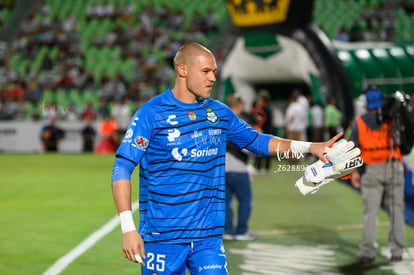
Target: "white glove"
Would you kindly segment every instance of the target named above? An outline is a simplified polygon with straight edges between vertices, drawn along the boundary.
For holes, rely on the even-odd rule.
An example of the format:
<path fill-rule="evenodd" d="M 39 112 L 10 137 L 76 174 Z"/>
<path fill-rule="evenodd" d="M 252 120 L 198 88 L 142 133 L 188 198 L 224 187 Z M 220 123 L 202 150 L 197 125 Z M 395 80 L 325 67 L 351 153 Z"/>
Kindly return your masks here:
<path fill-rule="evenodd" d="M 348 141 L 341 139 L 330 148 L 325 148 L 325 153 L 329 161 L 327 164 L 319 160 L 306 167 L 304 174 L 301 178 L 296 181 L 295 185 L 303 195 L 311 193 L 312 194 L 318 191 L 320 187 L 336 179 L 341 178 L 351 173 L 352 169 L 359 167 L 363 165 L 363 161 L 360 156 L 360 149 L 355 147 L 354 143 L 352 141 Z"/>

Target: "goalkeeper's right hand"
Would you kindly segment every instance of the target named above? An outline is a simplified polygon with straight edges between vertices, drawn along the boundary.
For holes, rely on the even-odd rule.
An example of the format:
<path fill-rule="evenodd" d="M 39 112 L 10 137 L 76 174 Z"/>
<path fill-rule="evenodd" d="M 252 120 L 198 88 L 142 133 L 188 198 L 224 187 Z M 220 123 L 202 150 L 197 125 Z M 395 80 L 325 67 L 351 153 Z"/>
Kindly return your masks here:
<path fill-rule="evenodd" d="M 348 141 L 341 139 L 332 146 L 332 148 L 326 148 L 325 152 L 329 161 L 327 164 L 319 160 L 313 163 L 306 168 L 303 176 L 296 181 L 295 185 L 303 195 L 311 193 L 312 194 L 318 191 L 320 187 L 336 179 L 341 178 L 351 173 L 352 170 L 363 165 L 363 161 L 360 156 L 360 149 L 355 147 L 354 143 L 352 141 Z"/>

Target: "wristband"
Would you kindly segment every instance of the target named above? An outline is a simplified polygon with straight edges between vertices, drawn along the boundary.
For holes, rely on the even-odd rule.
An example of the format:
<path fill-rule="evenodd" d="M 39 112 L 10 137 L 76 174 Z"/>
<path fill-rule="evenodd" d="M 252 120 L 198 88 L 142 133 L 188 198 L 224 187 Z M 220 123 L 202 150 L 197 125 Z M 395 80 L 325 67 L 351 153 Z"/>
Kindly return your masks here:
<path fill-rule="evenodd" d="M 120 213 L 119 214 L 121 227 L 122 233 L 124 233 L 136 230 L 136 226 L 135 226 L 131 210 L 127 210 Z"/>
<path fill-rule="evenodd" d="M 310 148 L 311 142 L 307 142 L 301 141 L 292 140 L 290 145 L 290 149 L 293 154 L 308 153 L 310 152 Z"/>

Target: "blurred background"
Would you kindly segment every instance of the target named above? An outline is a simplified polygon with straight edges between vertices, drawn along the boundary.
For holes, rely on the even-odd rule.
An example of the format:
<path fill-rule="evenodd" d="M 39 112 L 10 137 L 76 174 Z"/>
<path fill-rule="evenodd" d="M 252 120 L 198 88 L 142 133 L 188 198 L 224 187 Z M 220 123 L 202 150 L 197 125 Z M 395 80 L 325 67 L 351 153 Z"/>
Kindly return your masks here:
<path fill-rule="evenodd" d="M 214 97 L 224 101 L 229 94 L 238 92 L 247 104 L 246 111 L 250 111 L 260 92 L 269 94 L 273 115 L 272 128 L 276 134 L 284 136 L 285 112 L 293 89 L 298 89 L 314 103 L 325 107 L 331 97 L 342 114 L 340 125 L 344 130 L 362 107 L 358 98 L 368 86 L 376 85 L 387 95 L 399 90 L 411 95 L 414 88 L 414 29 L 413 0 L 313 0 L 304 2 L 296 0 L 264 1 L 231 1 L 209 0 L 205 1 L 127 0 L 35 0 L 31 1 L 1 0 L 0 5 L 0 152 L 41 152 L 46 150 L 47 135 L 59 140 L 58 152 L 102 151 L 113 151 L 126 128 L 127 121 L 142 103 L 171 86 L 173 72 L 172 59 L 177 49 L 187 41 L 200 42 L 213 50 L 217 58 L 219 70 Z M 58 134 L 43 133 L 42 129 L 51 123 L 65 131 Z M 96 148 L 104 138 L 109 136 L 114 139 Z"/>
<path fill-rule="evenodd" d="M 26 190 L 40 197 L 27 198 L 16 196 L 27 204 L 40 205 L 46 216 L 48 207 L 62 210 L 76 205 L 76 211 L 85 210 L 93 216 L 99 211 L 96 223 L 85 226 L 79 233 L 80 237 L 59 250 L 51 249 L 47 255 L 32 261 L 39 263 L 32 274 L 44 270 L 91 231 L 108 219 L 108 209 L 114 210 L 108 191 L 100 195 L 105 201 L 105 208 L 97 200 L 92 209 L 82 208 L 89 196 L 81 192 L 92 181 L 90 187 L 94 193 L 110 175 L 112 157 L 127 128 L 133 113 L 147 100 L 171 87 L 174 76 L 172 59 L 180 46 L 189 41 L 199 42 L 212 50 L 217 59 L 218 71 L 213 97 L 225 102 L 228 96 L 235 93 L 245 101 L 245 111 L 267 119 L 272 134 L 286 137 L 286 111 L 294 93 L 298 92 L 308 99 L 310 106 L 318 106 L 322 115 L 320 121 L 314 122 L 308 116 L 306 140 L 325 139 L 336 132 L 349 130 L 351 121 L 365 110 L 364 91 L 370 87 L 378 87 L 388 96 L 400 91 L 412 98 L 414 91 L 414 0 L 404 0 L 171 0 L 0 0 L 0 175 L 5 187 L 2 199 L 4 209 L 13 209 L 16 205 L 7 203 L 15 200 L 16 194 Z M 360 217 L 356 220 L 343 218 L 361 211 L 360 205 L 353 205 L 343 216 L 334 213 L 324 220 L 282 224 L 295 215 L 309 216 L 309 213 L 294 213 L 287 211 L 289 217 L 273 217 L 283 223 L 276 226 L 289 229 L 308 225 L 329 227 L 340 216 L 343 222 L 360 222 Z M 257 174 L 264 173 L 257 188 L 260 195 L 258 209 L 266 210 L 275 201 L 267 195 L 273 178 L 258 168 Z M 67 201 L 65 206 L 52 200 L 50 207 L 42 196 L 54 196 L 52 191 L 37 191 L 36 186 L 49 190 L 56 188 L 56 178 L 66 189 L 59 194 L 84 194 Z M 408 227 L 414 225 L 414 199 L 412 170 L 406 184 L 406 219 Z M 270 222 L 257 216 L 253 218 L 253 229 L 264 230 L 276 227 Z M 228 257 L 234 261 L 240 261 L 239 243 L 233 247 L 235 252 Z M 347 250 L 342 251 L 343 273 L 347 273 Z M 336 123 L 327 118 L 332 112 L 339 115 Z M 15 267 L 19 266 L 17 259 L 6 258 Z M 257 110 L 267 104 L 267 115 Z M 318 137 L 311 133 L 314 128 L 321 129 Z M 5 223 L 11 224 L 12 216 L 3 217 Z M 71 273 L 82 275 L 83 266 Z M 12 251 L 11 244 L 3 247 L 2 251 Z M 285 180 L 293 182 L 296 176 L 289 175 Z M 78 177 L 72 173 L 71 164 L 79 173 Z M 15 228 L 3 232 L 13 235 Z M 90 274 L 104 274 L 94 269 Z M 354 202 L 360 201 L 345 192 Z M 413 240 L 412 226 L 408 239 Z M 9 274 L 20 274 L 11 268 Z M 36 232 L 44 232 L 45 228 L 39 227 Z M 21 251 L 17 250 L 13 255 L 17 258 Z M 76 213 L 70 222 L 76 223 Z M 265 233 L 273 237 L 279 233 Z M 0 268 L 8 263 L 0 261 Z M 329 194 L 335 195 L 336 186 Z M 273 160 L 271 170 L 277 167 Z M 57 168 L 52 175 L 50 167 Z M 90 171 L 100 175 L 94 178 Z M 98 252 L 106 253 L 102 247 Z M 117 261 L 106 259 L 112 264 Z"/>

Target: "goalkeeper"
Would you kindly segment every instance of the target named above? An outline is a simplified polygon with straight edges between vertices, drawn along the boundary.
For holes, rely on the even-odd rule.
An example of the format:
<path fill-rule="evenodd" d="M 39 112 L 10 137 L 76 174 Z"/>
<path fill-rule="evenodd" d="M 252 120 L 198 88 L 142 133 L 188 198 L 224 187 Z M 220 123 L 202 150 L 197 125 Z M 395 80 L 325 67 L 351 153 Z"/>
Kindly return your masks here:
<path fill-rule="evenodd" d="M 291 152 L 296 156 L 306 153 L 310 153 L 318 157 L 325 163 L 328 159 L 324 154 L 325 148 L 330 147 L 341 137 L 342 133 L 325 142 L 317 143 L 294 141 L 259 133 L 237 117 L 225 104 L 210 98 L 217 71 L 216 60 L 210 50 L 197 43 L 189 43 L 180 48 L 174 59 L 174 66 L 176 75 L 174 87 L 155 97 L 141 106 L 134 115 L 124 138 L 117 151 L 112 174 L 112 190 L 115 203 L 121 222 L 123 255 L 127 260 L 141 263 L 142 274 L 185 274 L 186 268 L 193 274 L 227 274 L 227 262 L 222 239 L 225 217 L 225 164 L 226 142 L 231 142 L 240 149 L 245 148 L 259 155 L 274 155 Z M 131 209 L 131 175 L 136 165 L 140 165 L 139 182 L 139 206 L 140 210 L 139 231 L 137 231 Z"/>

